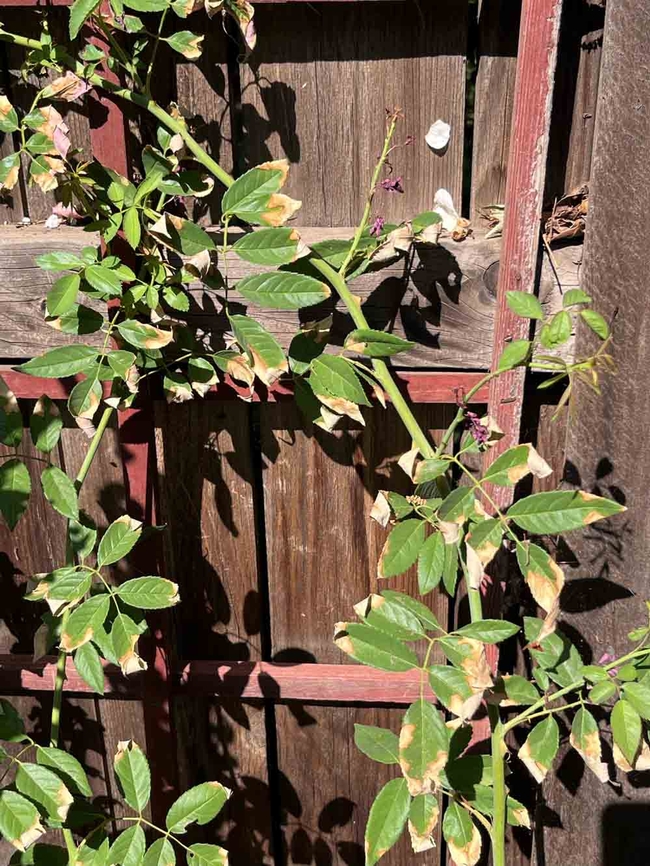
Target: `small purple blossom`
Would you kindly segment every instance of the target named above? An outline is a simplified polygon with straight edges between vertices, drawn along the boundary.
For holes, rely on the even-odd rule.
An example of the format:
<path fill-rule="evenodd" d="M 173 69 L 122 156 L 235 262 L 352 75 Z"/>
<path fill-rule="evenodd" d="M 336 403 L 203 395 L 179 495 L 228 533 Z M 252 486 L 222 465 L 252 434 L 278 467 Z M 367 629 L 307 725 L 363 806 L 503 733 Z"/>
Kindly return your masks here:
<path fill-rule="evenodd" d="M 487 443 L 489 438 L 489 431 L 488 427 L 481 423 L 479 416 L 475 413 L 469 410 L 466 410 L 466 423 L 470 433 L 479 446 Z"/>
<path fill-rule="evenodd" d="M 382 216 L 377 216 L 374 221 L 370 230 L 370 235 L 375 237 L 379 237 L 382 231 L 385 224 L 385 220 Z"/>
<path fill-rule="evenodd" d="M 380 182 L 381 188 L 389 192 L 404 193 L 404 189 L 402 183 L 402 177 L 400 176 L 394 179 L 389 177 Z"/>

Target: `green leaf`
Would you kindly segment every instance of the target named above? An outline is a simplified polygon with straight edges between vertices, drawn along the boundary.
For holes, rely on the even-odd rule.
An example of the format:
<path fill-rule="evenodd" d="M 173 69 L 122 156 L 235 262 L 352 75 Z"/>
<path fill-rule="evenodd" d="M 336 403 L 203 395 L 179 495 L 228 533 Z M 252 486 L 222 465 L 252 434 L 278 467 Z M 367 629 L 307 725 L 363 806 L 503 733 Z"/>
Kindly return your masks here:
<path fill-rule="evenodd" d="M 432 794 L 422 794 L 417 796 L 412 800 L 409 811 L 409 829 L 413 850 L 417 852 L 427 850 L 435 846 L 433 835 L 439 816 L 439 804 L 436 796 Z"/>
<path fill-rule="evenodd" d="M 125 211 L 123 221 L 123 230 L 127 241 L 134 250 L 138 247 L 141 237 L 141 226 L 139 212 L 134 205 Z"/>
<path fill-rule="evenodd" d="M 257 168 L 252 168 L 235 181 L 222 198 L 222 209 L 225 214 L 235 214 L 244 216 L 257 213 L 265 208 L 271 195 L 279 190 L 282 184 L 283 172 L 278 169 L 269 170 Z"/>
<path fill-rule="evenodd" d="M 46 811 L 49 817 L 57 821 L 65 821 L 73 799 L 72 795 L 60 777 L 49 768 L 40 764 L 24 763 L 19 766 L 15 780 L 16 787 L 20 793 L 34 801 Z"/>
<path fill-rule="evenodd" d="M 398 840 L 403 830 L 407 820 L 411 800 L 405 779 L 393 779 L 382 788 L 374 801 L 370 810 L 365 832 L 365 844 L 366 866 L 373 866 Z"/>
<path fill-rule="evenodd" d="M 408 641 L 417 640 L 425 636 L 420 620 L 409 610 L 397 601 L 391 601 L 381 595 L 373 594 L 354 606 L 355 612 L 370 625 L 398 639 Z"/>
<path fill-rule="evenodd" d="M 418 234 L 428 227 L 432 225 L 440 223 L 442 219 L 438 213 L 430 211 L 426 211 L 419 214 L 411 220 L 411 226 L 414 234 Z"/>
<path fill-rule="evenodd" d="M 43 396 L 36 403 L 30 419 L 30 431 L 32 440 L 36 448 L 43 453 L 49 453 L 58 444 L 63 426 L 63 421 L 57 406 L 49 397 Z"/>
<path fill-rule="evenodd" d="M 129 806 L 139 813 L 145 809 L 149 801 L 151 790 L 151 776 L 148 762 L 146 757 L 138 745 L 132 739 L 118 744 L 118 749 L 114 759 L 114 768 L 125 800 Z"/>
<path fill-rule="evenodd" d="M 0 698 L 0 739 L 7 741 L 16 741 L 21 740 L 25 732 L 25 729 L 23 721 L 20 715 L 10 702 L 4 698 Z"/>
<path fill-rule="evenodd" d="M 626 683 L 623 687 L 623 695 L 627 702 L 632 705 L 642 718 L 646 720 L 650 720 L 650 682 L 632 682 Z M 619 671 L 619 679 L 620 677 L 620 669 Z"/>
<path fill-rule="evenodd" d="M 395 733 L 388 729 L 368 725 L 354 724 L 354 738 L 355 744 L 360 751 L 373 760 L 385 764 L 399 764 L 399 739 Z"/>
<path fill-rule="evenodd" d="M 541 345 L 548 349 L 555 349 L 564 343 L 570 338 L 572 329 L 571 317 L 566 310 L 562 310 L 555 314 L 549 323 L 544 325 L 540 331 L 539 338 Z"/>
<path fill-rule="evenodd" d="M 18 130 L 20 126 L 15 108 L 11 104 L 5 95 L 1 95 L 0 98 L 0 132 L 5 133 L 11 133 Z"/>
<path fill-rule="evenodd" d="M 260 324 L 255 320 L 247 316 L 239 315 L 231 315 L 230 320 L 237 341 L 243 350 L 247 352 L 250 358 L 256 375 L 267 385 L 271 385 L 284 373 L 288 371 L 288 363 L 283 350 L 278 341 Z"/>
<path fill-rule="evenodd" d="M 588 309 L 580 310 L 580 315 L 592 331 L 603 340 L 607 339 L 610 332 L 609 325 L 603 316 L 595 310 Z"/>
<path fill-rule="evenodd" d="M 482 480 L 501 486 L 513 486 L 531 472 L 538 477 L 544 477 L 550 473 L 550 468 L 531 445 L 527 443 L 509 448 L 494 461 L 487 469 Z"/>
<path fill-rule="evenodd" d="M 93 639 L 95 630 L 102 626 L 109 612 L 110 600 L 108 594 L 94 596 L 84 602 L 71 613 L 61 636 L 61 648 L 66 652 L 71 652 Z"/>
<path fill-rule="evenodd" d="M 377 573 L 379 578 L 387 578 L 401 574 L 408 570 L 417 560 L 425 540 L 425 533 L 426 521 L 420 519 L 412 518 L 403 521 L 394 526 L 386 540 L 380 556 Z"/>
<path fill-rule="evenodd" d="M 90 554 L 94 549 L 97 537 L 97 531 L 91 519 L 86 515 L 81 512 L 79 521 L 70 521 L 68 527 L 68 535 L 73 550 L 77 555 L 82 560 Z"/>
<path fill-rule="evenodd" d="M 538 637 L 544 625 L 544 621 L 538 618 L 524 617 L 524 629 L 526 640 L 531 644 L 535 645 L 530 651 L 532 656 L 543 669 L 548 672 L 552 680 L 563 687 L 567 686 L 580 680 L 582 676 L 583 662 L 575 645 L 558 629 L 540 642 Z M 547 689 L 548 685 L 538 679 L 543 690 Z M 537 668 L 532 672 L 536 674 Z"/>
<path fill-rule="evenodd" d="M 441 520 L 452 522 L 463 522 L 475 511 L 475 495 L 473 487 L 458 487 L 452 491 L 444 500 L 439 510 L 439 516 Z"/>
<path fill-rule="evenodd" d="M 67 566 L 56 570 L 49 574 L 43 576 L 32 593 L 25 597 L 29 600 L 40 600 L 44 598 L 51 600 L 72 601 L 80 599 L 90 589 L 92 580 L 92 572 L 72 566 Z"/>
<path fill-rule="evenodd" d="M 558 490 L 539 493 L 523 498 L 510 507 L 508 515 L 519 527 L 534 534 L 547 535 L 555 534 L 581 528 L 593 522 L 626 511 L 625 507 L 612 500 L 607 499 L 582 491 Z"/>
<path fill-rule="evenodd" d="M 419 601 L 404 593 L 393 590 L 383 590 L 381 594 L 386 600 L 394 604 L 399 604 L 416 616 L 427 630 L 441 631 L 443 630 L 438 620 L 426 604 Z"/>
<path fill-rule="evenodd" d="M 122 281 L 119 277 L 116 271 L 102 264 L 94 264 L 85 268 L 83 275 L 85 280 L 97 291 L 111 297 L 120 295 L 122 290 Z"/>
<path fill-rule="evenodd" d="M 125 515 L 112 522 L 106 531 L 99 544 L 97 559 L 99 568 L 116 562 L 126 556 L 136 544 L 140 536 L 142 524 Z"/>
<path fill-rule="evenodd" d="M 45 832 L 40 820 L 40 815 L 34 804 L 17 792 L 5 789 L 0 795 L 0 832 L 6 840 L 21 851 L 28 847 Z"/>
<path fill-rule="evenodd" d="M 403 774 L 407 780 L 409 793 L 413 796 L 431 791 L 438 781 L 439 775 L 446 763 L 448 755 L 450 731 L 446 726 L 441 715 L 431 702 L 425 700 L 418 700 L 409 707 L 404 715 L 399 742 L 399 759 Z"/>
<path fill-rule="evenodd" d="M 530 341 L 524 340 L 515 340 L 507 344 L 500 357 L 497 367 L 499 371 L 509 370 L 526 363 L 529 357 L 531 346 Z"/>
<path fill-rule="evenodd" d="M 73 417 L 91 419 L 95 414 L 100 404 L 103 393 L 101 382 L 97 378 L 89 377 L 76 384 L 69 395 L 67 403 L 69 411 Z"/>
<path fill-rule="evenodd" d="M 523 318 L 532 319 L 543 319 L 544 315 L 542 307 L 537 297 L 530 293 L 519 291 L 509 291 L 505 294 L 508 306 L 515 314 Z"/>
<path fill-rule="evenodd" d="M 151 325 L 130 319 L 117 325 L 117 330 L 126 342 L 138 348 L 145 349 L 160 349 L 172 342 L 174 336 L 172 331 L 158 328 Z"/>
<path fill-rule="evenodd" d="M 126 603 L 136 608 L 148 610 L 162 609 L 173 606 L 180 601 L 177 584 L 157 576 L 145 576 L 126 581 L 115 590 L 116 594 Z"/>
<path fill-rule="evenodd" d="M 616 702 L 612 710 L 610 722 L 614 741 L 630 765 L 634 765 L 641 741 L 642 731 L 642 722 L 638 711 L 625 697 Z"/>
<path fill-rule="evenodd" d="M 48 315 L 57 317 L 62 315 L 72 308 L 75 302 L 81 283 L 80 276 L 76 273 L 59 277 L 48 294 L 46 303 Z"/>
<path fill-rule="evenodd" d="M 42 254 L 36 257 L 35 261 L 40 268 L 46 270 L 61 271 L 79 267 L 80 268 L 85 266 L 85 262 L 77 254 L 66 251 L 55 251 L 50 253 Z"/>
<path fill-rule="evenodd" d="M 42 472 L 41 483 L 45 496 L 54 509 L 69 519 L 78 520 L 79 514 L 77 492 L 73 481 L 59 468 L 55 466 L 49 466 Z"/>
<path fill-rule="evenodd" d="M 104 323 L 104 318 L 100 313 L 84 305 L 75 303 L 71 309 L 55 320 L 48 320 L 48 324 L 57 327 L 62 333 L 80 335 L 95 333 L 101 328 Z"/>
<path fill-rule="evenodd" d="M 600 781 L 605 782 L 609 780 L 609 775 L 607 765 L 601 761 L 602 755 L 602 750 L 597 722 L 591 713 L 581 706 L 574 717 L 571 728 L 570 743 L 580 754 L 589 768 L 596 774 Z"/>
<path fill-rule="evenodd" d="M 12 531 L 27 508 L 31 489 L 31 481 L 29 473 L 25 465 L 18 458 L 13 458 L 0 464 L 0 511 Z"/>
<path fill-rule="evenodd" d="M 189 847 L 188 866 L 227 866 L 228 860 L 228 852 L 219 846 L 207 843 L 195 843 Z"/>
<path fill-rule="evenodd" d="M 141 866 L 175 866 L 176 862 L 176 857 L 174 848 L 169 839 L 163 837 L 158 839 L 150 846 L 141 862 Z"/>
<path fill-rule="evenodd" d="M 420 461 L 415 468 L 413 479 L 416 484 L 420 484 L 435 480 L 444 474 L 449 468 L 450 464 L 448 460 L 433 458 Z"/>
<path fill-rule="evenodd" d="M 87 797 L 93 796 L 85 771 L 79 761 L 71 754 L 58 748 L 38 746 L 36 756 L 37 764 L 53 769 L 61 777 L 72 791 Z"/>
<path fill-rule="evenodd" d="M 176 834 L 184 833 L 189 824 L 196 822 L 200 825 L 204 825 L 215 818 L 229 797 L 231 792 L 217 781 L 208 781 L 193 787 L 183 793 L 170 808 L 166 817 L 166 827 L 169 832 Z"/>
<path fill-rule="evenodd" d="M 468 624 L 455 631 L 455 634 L 477 640 L 481 641 L 488 644 L 494 644 L 499 643 L 511 637 L 519 631 L 519 626 L 503 620 L 491 619 L 485 619 Z"/>
<path fill-rule="evenodd" d="M 468 675 L 462 670 L 453 666 L 445 665 L 432 665 L 429 669 L 429 680 L 433 691 L 439 701 L 449 710 L 457 715 L 464 715 L 463 704 L 472 698 L 475 693 L 468 680 Z"/>
<path fill-rule="evenodd" d="M 391 333 L 370 329 L 357 329 L 348 334 L 343 347 L 349 351 L 369 357 L 388 357 L 414 348 L 415 343 L 401 338 Z"/>
<path fill-rule="evenodd" d="M 138 625 L 127 615 L 120 612 L 115 619 L 112 625 L 110 637 L 114 655 L 117 659 L 124 674 L 143 670 L 146 666 L 137 654 L 136 645 L 141 632 Z"/>
<path fill-rule="evenodd" d="M 617 693 L 616 685 L 612 680 L 608 679 L 609 680 L 600 682 L 593 686 L 587 695 L 590 702 L 598 705 L 606 702 Z"/>
<path fill-rule="evenodd" d="M 358 376 L 352 364 L 346 359 L 340 356 L 324 355 L 314 359 L 311 366 L 312 370 L 309 381 L 315 394 L 348 400 L 359 405 L 370 405 Z"/>
<path fill-rule="evenodd" d="M 551 766 L 559 748 L 559 729 L 555 717 L 550 716 L 536 724 L 528 736 L 524 744 L 520 749 L 518 755 L 527 767 L 538 783 L 542 782 Z"/>
<path fill-rule="evenodd" d="M 36 844 L 24 851 L 16 851 L 9 861 L 9 866 L 69 866 L 69 860 L 67 851 L 63 848 L 47 844 Z"/>
<path fill-rule="evenodd" d="M 522 676 L 518 675 L 504 675 L 502 681 L 507 700 L 509 705 L 518 705 L 529 706 L 539 701 L 540 695 L 534 684 L 529 681 Z"/>
<path fill-rule="evenodd" d="M 591 303 L 592 299 L 590 296 L 580 289 L 571 289 L 563 294 L 563 306 L 565 309 L 574 305 Z"/>
<path fill-rule="evenodd" d="M 83 345 L 72 345 L 54 349 L 17 367 L 20 372 L 47 378 L 62 378 L 80 373 L 93 361 L 97 358 L 98 349 Z"/>
<path fill-rule="evenodd" d="M 142 860 L 146 846 L 146 839 L 143 828 L 138 824 L 134 824 L 127 829 L 120 833 L 111 846 L 108 861 L 109 866 L 116 864 L 120 866 L 141 866 Z"/>
<path fill-rule="evenodd" d="M 167 222 L 169 236 L 168 243 L 184 256 L 193 256 L 204 251 L 211 251 L 215 249 L 214 241 L 201 227 L 189 220 L 168 215 Z"/>
<path fill-rule="evenodd" d="M 139 12 L 159 12 L 169 8 L 170 4 L 169 0 L 124 0 L 124 5 L 129 8 Z"/>
<path fill-rule="evenodd" d="M 129 351 L 123 350 L 112 350 L 107 356 L 107 360 L 110 367 L 117 376 L 125 380 L 131 367 L 135 364 L 136 358 L 135 354 Z"/>
<path fill-rule="evenodd" d="M 254 264 L 276 266 L 293 262 L 298 256 L 300 237 L 295 229 L 288 227 L 280 227 L 278 228 L 265 228 L 246 234 L 233 245 L 233 250 L 244 260 Z"/>
<path fill-rule="evenodd" d="M 277 271 L 245 277 L 237 283 L 236 288 L 241 295 L 250 301 L 261 306 L 284 310 L 295 310 L 315 305 L 330 297 L 331 291 L 327 285 L 309 276 L 285 271 Z"/>
<path fill-rule="evenodd" d="M 77 852 L 75 862 L 75 866 L 106 866 L 108 858 L 110 844 L 108 838 L 103 830 L 96 830 L 86 839 L 81 844 Z"/>
<path fill-rule="evenodd" d="M 452 801 L 445 812 L 442 828 L 444 838 L 447 843 L 452 860 L 456 863 L 474 866 L 479 860 L 481 848 L 481 837 L 468 812 L 458 802 Z"/>
<path fill-rule="evenodd" d="M 90 686 L 95 693 L 103 695 L 105 688 L 105 678 L 100 656 L 95 647 L 90 641 L 77 648 L 73 659 L 75 668 L 84 681 Z"/>
<path fill-rule="evenodd" d="M 75 39 L 79 33 L 84 23 L 100 4 L 101 0 L 75 0 L 71 7 L 70 11 L 69 28 L 70 38 Z"/>
<path fill-rule="evenodd" d="M 388 671 L 405 671 L 419 666 L 418 658 L 415 653 L 397 638 L 369 625 L 356 623 L 338 623 L 340 629 L 335 636 L 335 643 L 343 651 L 358 661 L 369 666 Z"/>
<path fill-rule="evenodd" d="M 442 576 L 445 560 L 445 545 L 443 536 L 439 531 L 427 536 L 419 551 L 418 558 L 418 587 L 420 595 L 425 595 L 438 585 Z"/>
<path fill-rule="evenodd" d="M 442 581 L 445 589 L 449 596 L 453 598 L 458 577 L 458 562 L 459 552 L 457 544 L 445 544 L 444 549 L 445 559 L 442 577 Z"/>

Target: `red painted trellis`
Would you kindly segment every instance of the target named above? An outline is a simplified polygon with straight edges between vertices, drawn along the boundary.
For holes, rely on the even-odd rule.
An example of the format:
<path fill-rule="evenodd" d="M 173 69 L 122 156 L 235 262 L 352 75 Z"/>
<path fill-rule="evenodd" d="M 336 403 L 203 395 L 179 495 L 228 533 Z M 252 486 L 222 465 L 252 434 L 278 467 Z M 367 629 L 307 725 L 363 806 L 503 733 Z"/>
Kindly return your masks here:
<path fill-rule="evenodd" d="M 148 750 L 156 771 L 173 787 L 174 780 L 168 776 L 174 739 L 170 730 L 169 701 L 174 692 L 282 700 L 314 700 L 404 704 L 419 694 L 419 672 L 388 676 L 383 672 L 354 666 L 195 661 L 172 668 L 162 637 L 154 625 L 152 674 L 142 676 L 140 686 L 119 681 L 110 665 L 106 669 L 106 692 L 143 698 Z M 505 302 L 506 291 L 513 288 L 532 292 L 539 249 L 539 227 L 550 117 L 550 109 L 562 0 L 523 0 L 506 201 L 506 221 L 499 278 L 494 347 L 496 359 L 507 340 L 527 337 L 526 324 L 512 316 Z M 139 409 L 119 414 L 118 422 L 129 509 L 151 521 L 154 517 L 152 493 L 153 443 L 153 414 L 144 402 Z M 91 143 L 94 153 L 106 164 L 128 175 L 124 117 L 118 104 L 95 97 L 91 109 Z M 489 402 L 489 411 L 507 434 L 503 447 L 518 440 L 525 372 L 517 369 L 474 396 L 475 402 Z M 478 381 L 482 374 L 458 372 L 400 373 L 401 384 L 414 402 L 448 404 Z M 20 656 L 0 656 L 0 690 L 51 690 L 55 667 L 49 662 L 37 663 Z M 74 382 L 40 380 L 9 371 L 4 375 L 16 396 L 65 398 Z M 3 0 L 2 6 L 68 5 L 69 0 Z M 66 690 L 74 694 L 90 691 L 70 666 Z M 275 400 L 290 397 L 290 391 L 282 385 L 267 393 L 255 395 L 255 399 Z M 234 395 L 232 390 L 219 387 L 208 396 L 215 400 Z M 303 0 L 257 0 L 261 2 L 299 2 Z M 164 809 L 164 798 L 156 806 Z"/>

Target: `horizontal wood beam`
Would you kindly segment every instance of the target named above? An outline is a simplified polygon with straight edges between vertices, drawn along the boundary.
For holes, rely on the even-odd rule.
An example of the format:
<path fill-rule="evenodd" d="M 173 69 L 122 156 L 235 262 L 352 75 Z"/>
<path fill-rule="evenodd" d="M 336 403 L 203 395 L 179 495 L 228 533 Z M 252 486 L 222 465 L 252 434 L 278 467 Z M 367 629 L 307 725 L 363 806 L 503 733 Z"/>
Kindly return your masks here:
<path fill-rule="evenodd" d="M 471 373 L 460 371 L 438 372 L 408 371 L 396 371 L 395 376 L 407 396 L 413 403 L 454 403 L 479 382 L 484 373 Z M 75 384 L 84 377 L 78 376 L 61 379 L 41 378 L 18 372 L 9 367 L 0 365 L 0 374 L 15 396 L 22 399 L 37 399 L 45 395 L 54 400 L 66 400 Z M 280 382 L 271 388 L 260 388 L 253 393 L 253 402 L 275 402 L 293 397 L 292 382 Z M 229 400 L 248 395 L 248 390 L 226 377 L 227 381 L 211 389 L 204 399 Z M 485 403 L 489 393 L 485 385 L 469 400 L 473 403 Z M 105 383 L 104 389 L 107 396 L 109 388 Z"/>
<path fill-rule="evenodd" d="M 420 670 L 392 674 L 363 666 L 351 665 L 198 660 L 179 664 L 172 672 L 169 685 L 173 693 L 248 699 L 292 700 L 328 702 L 409 704 L 420 696 Z M 0 655 L 0 694 L 52 691 L 56 675 L 56 661 L 48 658 L 33 662 L 31 656 Z M 104 696 L 138 699 L 142 697 L 142 678 L 153 673 L 123 676 L 117 666 L 104 662 L 105 680 Z M 79 675 L 70 659 L 66 671 L 65 692 L 72 694 L 87 694 L 93 691 Z M 427 683 L 425 694 L 434 697 Z"/>
<path fill-rule="evenodd" d="M 378 270 L 365 272 L 351 283 L 371 326 L 406 337 L 415 343 L 414 348 L 391 359 L 394 369 L 483 370 L 490 368 L 496 306 L 496 289 L 501 251 L 501 238 L 488 238 L 478 228 L 473 236 L 459 243 L 444 237 L 437 246 L 417 246 L 407 264 L 402 258 Z M 86 245 L 98 243 L 98 236 L 79 228 L 63 227 L 51 231 L 38 226 L 23 228 L 0 226 L 0 356 L 7 363 L 33 357 L 50 348 L 80 341 L 78 336 L 65 334 L 44 322 L 43 305 L 57 274 L 37 267 L 35 258 L 55 248 L 77 253 Z M 333 315 L 329 351 L 337 352 L 354 326 L 342 303 L 334 297 L 307 311 L 284 311 L 254 306 L 236 292 L 239 280 L 264 270 L 229 253 L 227 257 L 230 282 L 229 303 L 234 312 L 250 312 L 287 348 L 302 322 Z M 546 259 L 539 287 L 539 297 L 547 314 L 561 308 L 563 290 L 578 287 L 581 245 L 554 250 L 555 271 Z M 197 283 L 190 286 L 189 311 L 181 316 L 195 329 L 199 338 L 230 329 L 220 298 Z M 354 228 L 299 227 L 301 237 L 308 246 L 320 240 L 351 238 Z M 85 335 L 85 343 L 101 346 L 103 333 Z M 571 358 L 572 346 L 567 343 L 565 355 Z"/>

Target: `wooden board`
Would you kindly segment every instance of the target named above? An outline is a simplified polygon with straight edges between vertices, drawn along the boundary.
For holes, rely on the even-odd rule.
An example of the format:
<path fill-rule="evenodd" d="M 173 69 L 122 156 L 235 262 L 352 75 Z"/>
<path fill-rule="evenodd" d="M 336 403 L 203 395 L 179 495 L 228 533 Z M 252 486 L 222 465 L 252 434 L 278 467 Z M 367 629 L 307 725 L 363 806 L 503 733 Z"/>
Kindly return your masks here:
<path fill-rule="evenodd" d="M 568 443 L 566 480 L 587 490 L 624 501 L 629 510 L 612 521 L 594 524 L 590 531 L 567 538 L 578 564 L 569 570 L 570 583 L 563 594 L 565 618 L 580 640 L 586 659 L 597 662 L 605 650 L 623 654 L 631 647 L 626 637 L 631 628 L 647 621 L 648 573 L 650 542 L 647 501 L 650 473 L 645 444 L 639 434 L 650 421 L 649 405 L 640 397 L 646 392 L 650 359 L 650 344 L 647 339 L 648 320 L 644 286 L 650 262 L 650 254 L 642 221 L 647 205 L 645 191 L 650 183 L 650 86 L 647 35 L 650 30 L 650 8 L 628 0 L 607 5 L 593 166 L 590 222 L 584 268 L 584 289 L 593 297 L 596 308 L 609 319 L 617 312 L 611 351 L 619 373 L 603 381 L 601 398 L 582 385 L 577 390 Z M 650 842 L 645 778 L 640 774 L 622 778 L 622 789 L 600 784 L 574 756 L 562 761 L 559 773 L 544 787 L 547 807 L 559 816 L 560 826 L 545 826 L 545 866 L 583 866 L 587 863 L 634 866 L 645 863 Z M 582 351 L 593 349 L 595 340 L 583 331 L 578 340 Z M 634 91 L 630 92 L 629 70 L 636 70 Z M 626 220 L 618 220 L 621 202 L 625 202 Z"/>
<path fill-rule="evenodd" d="M 474 222 L 487 205 L 505 204 L 505 192 L 516 69 L 516 61 L 521 0 L 481 0 L 478 11 L 478 62 L 474 98 L 472 170 L 470 216 Z"/>
<path fill-rule="evenodd" d="M 343 226 L 355 224 L 363 209 L 373 167 L 385 135 L 385 110 L 400 106 L 406 118 L 396 137 L 397 144 L 410 134 L 416 139 L 410 147 L 396 150 L 391 158 L 397 176 L 404 176 L 405 195 L 379 192 L 374 210 L 391 220 L 399 220 L 431 208 L 436 189 L 446 187 L 459 204 L 462 177 L 467 0 L 444 0 L 440 2 L 412 4 L 406 14 L 402 3 L 298 4 L 262 6 L 255 11 L 259 42 L 247 66 L 241 66 L 243 142 L 247 168 L 272 158 L 287 157 L 292 165 L 286 192 L 303 201 L 298 221 L 304 225 Z M 439 117 L 452 125 L 452 137 L 446 153 L 441 157 L 429 150 L 423 139 L 431 124 Z"/>
<path fill-rule="evenodd" d="M 250 406 L 241 402 L 222 404 L 215 403 L 177 405 L 155 404 L 159 469 L 159 521 L 166 526 L 163 540 L 166 576 L 179 584 L 182 602 L 175 610 L 178 655 L 183 659 L 255 660 L 260 658 L 261 628 L 250 439 Z"/>
<path fill-rule="evenodd" d="M 394 358 L 394 367 L 486 369 L 490 366 L 501 239 L 486 239 L 479 233 L 460 243 L 444 238 L 439 246 L 418 248 L 412 267 L 406 273 L 403 259 L 375 273 L 367 273 L 353 282 L 353 290 L 361 298 L 371 326 L 407 336 L 418 344 L 412 351 Z M 53 231 L 37 228 L 0 227 L 0 269 L 6 277 L 0 288 L 0 357 L 22 359 L 34 356 L 48 348 L 78 340 L 55 331 L 43 321 L 42 305 L 57 274 L 35 267 L 34 257 L 52 248 L 76 250 L 93 242 L 96 236 L 68 227 Z M 251 307 L 253 313 L 287 347 L 300 322 L 333 311 L 333 301 L 299 314 Z M 188 319 L 202 332 L 228 328 L 218 296 L 197 286 L 193 291 L 194 301 Z M 578 285 L 582 247 L 568 246 L 553 252 L 562 291 Z M 539 290 L 543 305 L 550 313 L 561 306 L 561 293 L 555 273 L 546 259 Z M 340 304 L 334 317 L 333 346 L 340 346 L 353 325 Z M 352 229 L 302 229 L 302 236 L 307 244 L 329 237 L 350 237 Z M 228 258 L 228 270 L 231 283 L 260 270 L 231 254 Z M 234 289 L 230 294 L 232 308 L 248 306 Z M 89 335 L 84 342 L 102 342 L 96 335 Z M 565 349 L 571 357 L 571 343 Z"/>

